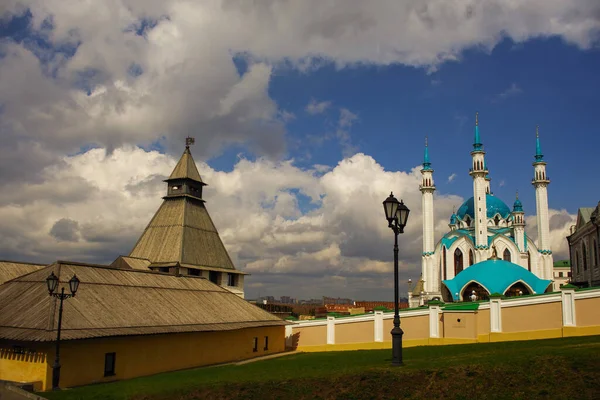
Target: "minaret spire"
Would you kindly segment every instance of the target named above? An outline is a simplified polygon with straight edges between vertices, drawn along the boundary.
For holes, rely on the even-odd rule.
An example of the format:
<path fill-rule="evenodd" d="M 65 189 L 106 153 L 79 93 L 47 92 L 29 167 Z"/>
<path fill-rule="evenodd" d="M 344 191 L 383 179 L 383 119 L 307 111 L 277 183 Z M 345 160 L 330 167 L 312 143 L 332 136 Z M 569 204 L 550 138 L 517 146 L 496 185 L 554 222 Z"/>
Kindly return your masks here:
<path fill-rule="evenodd" d="M 543 155 L 541 149 L 540 141 L 539 136 L 539 125 L 536 125 L 536 153 L 535 158 L 536 162 L 544 161 L 543 160 Z"/>
<path fill-rule="evenodd" d="M 473 235 L 475 239 L 475 262 L 483 261 L 487 259 L 488 246 L 487 223 L 487 201 L 486 197 L 489 193 L 489 182 L 487 179 L 488 172 L 485 160 L 485 153 L 480 138 L 478 120 L 478 113 L 476 113 L 475 128 L 474 148 L 471 153 L 472 159 L 472 167 L 470 171 L 473 181 L 474 214 L 473 217 L 475 223 Z"/>
<path fill-rule="evenodd" d="M 424 158 L 423 164 L 422 165 L 424 170 L 430 170 L 431 168 L 431 164 L 429 159 L 428 144 L 428 139 L 426 135 L 425 139 Z"/>
<path fill-rule="evenodd" d="M 482 150 L 482 146 L 480 138 L 478 120 L 478 112 L 476 112 L 475 123 L 475 128 L 474 145 L 473 143 L 474 150 Z"/>
<path fill-rule="evenodd" d="M 421 171 L 422 177 L 422 183 L 419 188 L 422 194 L 423 230 L 422 272 L 423 279 L 425 283 L 425 291 L 431 294 L 440 294 L 439 271 L 436 270 L 436 264 L 434 256 L 435 247 L 434 234 L 434 221 L 433 194 L 436 188 L 433 179 L 433 171 L 429 157 L 428 142 L 428 138 L 425 137 L 424 157 Z"/>
<path fill-rule="evenodd" d="M 531 184 L 535 187 L 536 203 L 536 213 L 538 236 L 538 241 L 537 245 L 540 256 L 539 262 L 537 268 L 537 275 L 544 279 L 553 279 L 553 258 L 550 246 L 548 200 L 547 187 L 550 182 L 546 175 L 546 163 L 543 159 L 539 136 L 539 126 L 536 126 L 536 151 L 534 165 L 534 177 Z"/>
<path fill-rule="evenodd" d="M 514 204 L 513 203 L 512 220 L 513 236 L 515 240 L 516 245 L 521 253 L 526 253 L 525 234 L 524 227 L 525 229 L 525 224 L 524 213 L 521 201 L 519 200 L 518 189 L 516 192 L 516 198 Z M 522 265 L 525 267 L 527 265 Z"/>

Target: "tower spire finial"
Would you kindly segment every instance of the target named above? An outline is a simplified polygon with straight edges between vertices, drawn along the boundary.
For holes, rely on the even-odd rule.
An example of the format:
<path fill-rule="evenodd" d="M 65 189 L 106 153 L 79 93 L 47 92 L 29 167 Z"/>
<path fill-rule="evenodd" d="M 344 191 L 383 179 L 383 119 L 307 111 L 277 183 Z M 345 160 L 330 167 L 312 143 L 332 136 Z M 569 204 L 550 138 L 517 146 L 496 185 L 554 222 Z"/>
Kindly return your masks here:
<path fill-rule="evenodd" d="M 186 137 L 186 148 L 189 148 L 189 146 L 194 144 L 195 142 L 195 138 L 191 137 L 187 136 L 189 137 Z"/>
<path fill-rule="evenodd" d="M 429 137 L 425 136 L 425 141 L 424 156 L 423 163 L 422 165 L 424 170 L 431 170 L 431 165 L 429 157 L 428 146 L 428 138 Z"/>
<path fill-rule="evenodd" d="M 475 127 L 475 133 L 474 142 L 473 146 L 475 151 L 479 151 L 482 150 L 482 145 L 480 139 L 478 121 L 478 112 L 476 112 Z"/>
<path fill-rule="evenodd" d="M 543 161 L 543 154 L 542 154 L 540 141 L 539 134 L 539 125 L 536 125 L 536 151 L 535 158 L 536 162 L 540 162 Z"/>
<path fill-rule="evenodd" d="M 516 198 L 518 201 L 519 198 L 519 194 L 517 189 L 516 191 Z"/>

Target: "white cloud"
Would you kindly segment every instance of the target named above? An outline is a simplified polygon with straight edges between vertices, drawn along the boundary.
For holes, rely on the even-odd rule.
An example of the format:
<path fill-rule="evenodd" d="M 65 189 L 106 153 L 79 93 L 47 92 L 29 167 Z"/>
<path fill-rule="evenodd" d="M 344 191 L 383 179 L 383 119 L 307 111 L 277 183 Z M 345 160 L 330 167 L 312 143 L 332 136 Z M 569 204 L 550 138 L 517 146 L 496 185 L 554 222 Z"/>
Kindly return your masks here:
<path fill-rule="evenodd" d="M 449 183 L 453 182 L 457 175 L 456 173 L 452 173 L 447 179 L 448 184 Z"/>
<path fill-rule="evenodd" d="M 349 132 L 357 114 L 342 108 L 334 131 L 348 157 L 332 168 L 317 166 L 310 170 L 300 170 L 290 161 L 278 161 L 285 152 L 285 126 L 294 116 L 274 102 L 269 93 L 271 79 L 281 64 L 309 72 L 332 61 L 338 68 L 358 64 L 403 64 L 435 70 L 442 62 L 460 60 L 462 50 L 475 46 L 489 51 L 506 36 L 519 43 L 534 37 L 557 36 L 581 48 L 591 48 L 600 28 L 598 1 L 536 0 L 524 3 L 502 0 L 466 4 L 461 0 L 431 0 L 424 2 L 275 1 L 251 3 L 239 0 L 199 2 L 135 0 L 88 3 L 53 0 L 4 1 L 6 13 L 21 13 L 30 8 L 33 29 L 55 46 L 52 51 L 31 41 L 0 43 L 0 91 L 2 144 L 0 151 L 0 252 L 4 258 L 46 260 L 72 258 L 84 261 L 103 260 L 128 251 L 159 203 L 165 189 L 161 180 L 171 169 L 187 135 L 195 136 L 197 145 L 194 151 L 198 161 L 214 156 L 231 144 L 244 145 L 261 157 L 255 162 L 241 159 L 231 172 L 214 171 L 203 164 L 200 169 L 211 186 L 207 188 L 208 205 L 238 265 L 247 265 L 272 290 L 291 290 L 287 279 L 272 271 L 289 270 L 302 275 L 315 296 L 338 291 L 377 294 L 391 283 L 389 277 L 376 272 L 387 268 L 390 234 L 382 219 L 380 203 L 392 188 L 414 210 L 406 234 L 402 237 L 403 273 L 416 273 L 420 243 L 419 171 L 390 172 L 352 146 Z M 438 196 L 436 232 L 444 232 L 452 204 L 460 203 L 459 196 Z M 317 207 L 303 216 L 292 188 L 310 197 Z M 167 155 L 139 150 L 157 141 L 166 148 Z M 239 74 L 233 56 L 246 56 L 249 69 Z M 142 20 L 157 22 L 138 36 Z M 242 210 L 245 219 L 225 212 L 231 208 Z M 58 49 L 77 48 L 72 58 Z M 99 147 L 68 158 L 89 146 Z M 132 66 L 142 74 L 131 75 Z"/>
<path fill-rule="evenodd" d="M 380 204 L 391 191 L 409 206 L 411 213 L 405 232 L 400 238 L 400 265 L 402 282 L 419 276 L 422 227 L 419 166 L 408 172 L 386 170 L 371 157 L 360 153 L 341 161 L 333 168 L 318 166 L 302 170 L 289 161 L 274 162 L 264 158 L 252 161 L 241 158 L 231 172 L 217 171 L 202 163 L 197 163 L 203 179 L 210 185 L 204 191 L 208 209 L 236 265 L 252 274 L 248 279 L 250 295 L 255 295 L 252 283 L 260 282 L 273 294 L 301 295 L 305 297 L 328 295 L 389 299 L 392 292 L 381 292 L 390 287 L 393 235 L 386 224 Z M 61 162 L 44 169 L 44 190 L 29 191 L 27 184 L 14 184 L 10 204 L 0 197 L 0 253 L 3 258 L 49 262 L 60 258 L 92 262 L 109 262 L 120 254 L 127 254 L 160 204 L 165 191 L 164 179 L 175 165 L 175 158 L 133 147 L 122 147 L 109 154 L 103 149 L 93 149 L 81 154 L 63 158 Z M 566 251 L 564 236 L 575 217 L 563 211 L 551 210 L 551 235 L 555 257 L 565 257 Z M 454 206 L 463 202 L 460 196 L 441 194 L 435 198 L 436 239 L 447 231 L 447 220 Z M 314 206 L 307 212 L 300 211 L 297 193 L 307 196 Z M 72 197 L 69 203 L 56 202 L 56 190 L 68 199 L 70 193 L 83 192 L 82 196 Z M 535 220 L 530 216 L 527 221 L 529 230 L 534 238 Z"/>
<path fill-rule="evenodd" d="M 327 110 L 331 105 L 331 101 L 324 101 L 318 102 L 314 99 L 311 99 L 309 103 L 305 108 L 306 112 L 312 115 L 321 114 Z"/>
<path fill-rule="evenodd" d="M 509 87 L 497 95 L 497 98 L 501 100 L 506 99 L 506 98 L 515 96 L 523 92 L 523 91 L 517 84 L 513 82 Z"/>

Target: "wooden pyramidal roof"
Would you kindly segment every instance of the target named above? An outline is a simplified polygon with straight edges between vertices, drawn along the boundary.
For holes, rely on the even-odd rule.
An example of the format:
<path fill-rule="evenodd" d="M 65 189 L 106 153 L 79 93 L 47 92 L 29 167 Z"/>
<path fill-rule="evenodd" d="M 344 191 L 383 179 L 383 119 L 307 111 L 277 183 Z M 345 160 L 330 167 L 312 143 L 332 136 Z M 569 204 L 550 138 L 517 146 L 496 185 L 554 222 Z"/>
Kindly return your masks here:
<path fill-rule="evenodd" d="M 60 279 L 59 288 L 64 286 L 69 294 L 68 281 L 75 273 L 81 282 L 75 297 L 65 300 L 61 332 L 61 337 L 66 340 L 112 336 L 209 331 L 222 331 L 253 327 L 287 325 L 284 321 L 242 299 L 235 294 L 203 278 L 171 275 L 148 271 L 131 270 L 63 261 L 58 262 L 0 285 L 0 338 L 23 341 L 56 341 L 58 318 L 58 299 L 49 296 L 46 279 L 52 271 Z"/>
<path fill-rule="evenodd" d="M 202 182 L 202 180 L 192 156 L 188 145 L 186 148 L 182 156 L 174 169 L 168 179 L 168 180 L 183 179 L 190 179 L 198 182 Z"/>
<path fill-rule="evenodd" d="M 158 210 L 153 217 L 129 255 L 130 258 L 147 259 L 151 264 L 166 263 L 172 264 L 177 263 L 193 268 L 197 267 L 201 269 L 219 269 L 237 271 L 205 206 L 201 190 L 206 184 L 202 181 L 188 146 L 184 152 L 170 176 L 166 181 L 168 186 L 168 193 Z M 177 191 L 172 190 L 177 186 Z"/>

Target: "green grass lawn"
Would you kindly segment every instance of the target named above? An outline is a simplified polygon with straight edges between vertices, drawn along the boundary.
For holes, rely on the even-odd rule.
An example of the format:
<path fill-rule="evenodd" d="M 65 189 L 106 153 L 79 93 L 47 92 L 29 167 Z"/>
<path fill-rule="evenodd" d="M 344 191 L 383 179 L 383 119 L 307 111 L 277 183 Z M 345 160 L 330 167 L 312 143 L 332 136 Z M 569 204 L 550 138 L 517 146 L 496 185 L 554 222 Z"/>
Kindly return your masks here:
<path fill-rule="evenodd" d="M 93 385 L 56 392 L 42 393 L 48 399 L 85 399 L 89 400 L 132 399 L 313 399 L 395 399 L 399 398 L 420 399 L 599 399 L 600 395 L 600 336 L 485 344 L 415 347 L 404 349 L 404 367 L 391 367 L 391 350 L 380 350 L 310 353 L 302 353 L 237 366 L 232 365 L 186 370 L 104 384 Z"/>

